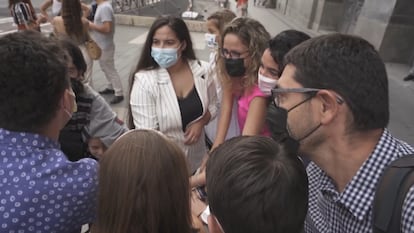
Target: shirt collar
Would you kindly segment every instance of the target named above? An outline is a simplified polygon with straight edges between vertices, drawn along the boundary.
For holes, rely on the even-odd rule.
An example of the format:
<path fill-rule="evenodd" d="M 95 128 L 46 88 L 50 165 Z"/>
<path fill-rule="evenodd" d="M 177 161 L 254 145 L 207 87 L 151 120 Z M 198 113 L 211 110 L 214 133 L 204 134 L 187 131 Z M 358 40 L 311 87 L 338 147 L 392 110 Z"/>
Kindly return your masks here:
<path fill-rule="evenodd" d="M 344 205 L 346 209 L 357 218 L 360 220 L 364 219 L 366 215 L 372 207 L 375 191 L 380 177 L 383 173 L 384 169 L 393 161 L 403 154 L 400 150 L 400 142 L 391 135 L 387 129 L 384 130 L 378 142 L 373 151 L 352 179 L 347 185 L 342 193 L 338 193 L 330 177 L 328 177 L 324 171 L 319 183 L 322 192 L 332 195 L 334 201 L 337 201 Z"/>
<path fill-rule="evenodd" d="M 54 148 L 60 148 L 59 143 L 47 137 L 38 134 L 26 132 L 19 132 L 11 131 L 1 128 L 0 129 L 0 144 L 7 145 L 13 145 L 13 147 L 33 147 L 41 149 Z"/>

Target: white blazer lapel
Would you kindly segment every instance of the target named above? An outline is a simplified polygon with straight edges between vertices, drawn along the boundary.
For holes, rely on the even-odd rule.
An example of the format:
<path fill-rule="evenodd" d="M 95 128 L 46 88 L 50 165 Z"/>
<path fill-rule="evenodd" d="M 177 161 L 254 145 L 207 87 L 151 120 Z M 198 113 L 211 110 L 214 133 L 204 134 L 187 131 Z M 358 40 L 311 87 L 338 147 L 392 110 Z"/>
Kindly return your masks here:
<path fill-rule="evenodd" d="M 202 65 L 201 61 L 194 60 L 189 62 L 190 67 L 192 71 L 196 90 L 201 100 L 203 109 L 203 115 L 205 114 L 208 108 L 209 101 L 207 93 L 208 84 L 207 83 L 207 70 Z"/>
<path fill-rule="evenodd" d="M 160 123 L 160 127 L 161 131 L 166 130 L 170 130 L 178 125 L 182 128 L 181 114 L 178 103 L 176 94 L 172 85 L 170 77 L 166 69 L 160 68 L 157 71 L 157 84 L 159 88 L 159 99 L 158 97 L 159 104 L 157 104 L 158 108 L 158 114 L 160 117 L 159 121 Z"/>

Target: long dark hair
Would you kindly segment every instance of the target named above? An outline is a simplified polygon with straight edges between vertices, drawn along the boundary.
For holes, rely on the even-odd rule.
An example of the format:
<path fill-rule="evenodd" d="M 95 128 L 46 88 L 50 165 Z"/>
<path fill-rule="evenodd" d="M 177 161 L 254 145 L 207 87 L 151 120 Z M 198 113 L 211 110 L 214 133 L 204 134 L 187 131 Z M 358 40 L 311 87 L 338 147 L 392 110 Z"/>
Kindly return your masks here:
<path fill-rule="evenodd" d="M 133 72 L 129 80 L 129 94 L 131 93 L 134 81 L 135 73 L 144 70 L 149 70 L 158 68 L 159 66 L 156 62 L 151 55 L 151 49 L 155 32 L 160 28 L 164 26 L 170 27 L 175 33 L 177 37 L 180 42 L 185 42 L 186 46 L 182 53 L 182 59 L 189 60 L 195 60 L 196 58 L 191 39 L 190 33 L 187 26 L 184 21 L 180 18 L 172 16 L 163 16 L 165 17 L 160 17 L 155 20 L 150 28 L 137 65 L 136 66 L 135 72 Z M 128 120 L 127 120 L 129 128 L 135 128 L 133 123 L 132 114 L 129 106 L 128 113 Z"/>
<path fill-rule="evenodd" d="M 80 1 L 76 0 L 71 0 L 67 1 L 62 1 L 62 7 L 61 14 L 65 28 L 66 33 L 70 38 L 78 43 L 80 43 L 84 42 L 86 38 L 85 37 L 84 26 L 82 20 L 82 12 L 81 5 Z"/>
<path fill-rule="evenodd" d="M 100 161 L 97 221 L 92 232 L 101 233 L 188 233 L 192 232 L 188 170 L 184 154 L 175 144 L 156 131 L 150 130 L 133 130 L 120 137 L 105 153 Z"/>
<path fill-rule="evenodd" d="M 87 65 L 84 58 L 82 53 L 78 46 L 68 39 L 61 39 L 60 42 L 62 46 L 67 52 L 71 58 L 74 65 L 81 76 L 81 80 L 74 80 L 71 78 L 72 89 L 73 89 L 76 95 L 80 94 L 84 92 L 84 86 L 82 83 L 87 67 Z"/>

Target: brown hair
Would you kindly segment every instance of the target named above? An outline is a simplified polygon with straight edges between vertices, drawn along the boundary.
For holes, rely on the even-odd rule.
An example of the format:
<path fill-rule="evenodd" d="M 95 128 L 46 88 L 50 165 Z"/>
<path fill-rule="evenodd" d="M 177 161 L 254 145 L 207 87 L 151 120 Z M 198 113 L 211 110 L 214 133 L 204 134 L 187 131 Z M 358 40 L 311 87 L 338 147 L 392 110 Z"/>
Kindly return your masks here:
<path fill-rule="evenodd" d="M 62 1 L 62 8 L 61 13 L 66 32 L 69 37 L 70 38 L 78 43 L 83 43 L 86 39 L 85 35 L 84 26 L 82 20 L 82 13 L 81 4 L 79 0 L 71 0 L 67 1 Z"/>
<path fill-rule="evenodd" d="M 233 11 L 226 9 L 218 11 L 217 11 L 210 15 L 207 19 L 208 20 L 214 20 L 214 22 L 215 26 L 219 29 L 220 33 L 220 37 L 222 35 L 224 30 L 225 26 L 235 18 L 236 18 L 236 14 Z"/>
<path fill-rule="evenodd" d="M 130 232 L 139 233 L 192 233 L 191 220 L 189 182 L 187 165 L 183 152 L 173 143 L 157 132 L 152 130 L 132 130 L 122 136 L 105 152 L 100 161 L 98 203 L 97 221 L 93 228 L 93 233 L 126 233 Z"/>
<path fill-rule="evenodd" d="M 243 80 L 243 86 L 246 88 L 250 88 L 257 83 L 257 75 L 261 60 L 262 55 L 267 46 L 270 39 L 270 34 L 266 30 L 262 24 L 258 21 L 254 19 L 246 17 L 239 17 L 232 20 L 225 28 L 221 40 L 221 44 L 223 44 L 225 36 L 228 34 L 233 34 L 239 37 L 242 42 L 248 49 L 249 55 L 251 59 L 251 62 L 249 66 L 246 70 L 246 79 Z M 221 70 L 225 71 L 224 59 L 219 59 L 219 65 Z M 221 81 L 227 84 L 232 81 L 230 79 L 227 75 L 223 75 L 224 80 Z"/>

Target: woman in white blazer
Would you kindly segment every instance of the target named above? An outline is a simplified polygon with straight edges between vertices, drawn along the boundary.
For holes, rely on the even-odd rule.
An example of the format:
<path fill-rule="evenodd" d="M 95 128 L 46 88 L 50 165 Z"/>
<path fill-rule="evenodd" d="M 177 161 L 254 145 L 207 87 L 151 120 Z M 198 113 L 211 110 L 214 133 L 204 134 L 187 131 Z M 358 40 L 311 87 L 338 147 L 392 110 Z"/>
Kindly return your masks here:
<path fill-rule="evenodd" d="M 130 116 L 129 123 L 131 128 L 146 128 L 158 130 L 175 141 L 185 152 L 191 173 L 195 171 L 200 165 L 203 157 L 206 153 L 204 126 L 216 115 L 217 101 L 216 92 L 213 80 L 208 75 L 208 63 L 196 60 L 189 31 L 183 20 L 176 17 L 168 16 L 156 19 L 150 29 L 135 72 L 130 84 Z"/>

